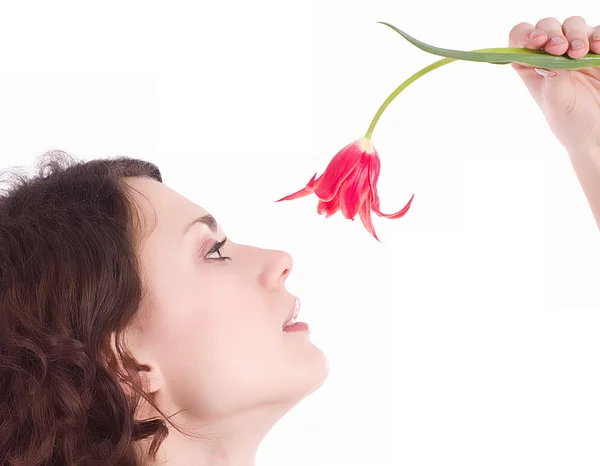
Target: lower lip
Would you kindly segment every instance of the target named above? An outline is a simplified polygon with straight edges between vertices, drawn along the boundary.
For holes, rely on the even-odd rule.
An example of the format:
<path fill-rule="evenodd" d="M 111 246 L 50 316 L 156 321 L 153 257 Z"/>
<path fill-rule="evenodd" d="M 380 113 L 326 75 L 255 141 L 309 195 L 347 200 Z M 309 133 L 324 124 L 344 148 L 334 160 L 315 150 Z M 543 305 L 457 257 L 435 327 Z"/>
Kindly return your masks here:
<path fill-rule="evenodd" d="M 283 331 L 288 332 L 308 331 L 309 327 L 307 323 L 303 322 L 296 322 L 294 324 L 283 329 Z"/>

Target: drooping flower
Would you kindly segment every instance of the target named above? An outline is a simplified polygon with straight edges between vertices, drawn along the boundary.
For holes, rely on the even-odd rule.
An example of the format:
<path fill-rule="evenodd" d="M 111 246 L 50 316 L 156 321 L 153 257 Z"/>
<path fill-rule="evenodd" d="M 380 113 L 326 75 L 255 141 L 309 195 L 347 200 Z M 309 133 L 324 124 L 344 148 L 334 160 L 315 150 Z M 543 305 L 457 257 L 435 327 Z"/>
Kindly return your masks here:
<path fill-rule="evenodd" d="M 379 197 L 377 191 L 377 184 L 380 168 L 379 157 L 371 141 L 371 135 L 379 119 L 387 107 L 405 88 L 418 79 L 433 70 L 457 60 L 505 64 L 517 62 L 547 69 L 577 69 L 598 66 L 600 62 L 600 54 L 590 53 L 575 60 L 565 56 L 555 56 L 540 50 L 532 50 L 524 48 L 490 48 L 471 51 L 461 51 L 439 48 L 421 42 L 388 23 L 378 22 L 392 28 L 407 40 L 420 49 L 433 54 L 446 57 L 427 66 L 408 78 L 387 97 L 373 118 L 365 136 L 352 142 L 339 151 L 319 178 L 315 174 L 304 188 L 277 201 L 296 199 L 314 193 L 318 196 L 319 201 L 317 209 L 319 214 L 332 215 L 341 209 L 345 218 L 354 219 L 357 211 L 366 229 L 378 240 L 371 219 L 371 210 L 380 216 L 391 218 L 400 218 L 406 214 L 414 198 L 414 194 L 404 208 L 394 214 L 382 214 L 379 209 Z"/>
<path fill-rule="evenodd" d="M 370 138 L 362 137 L 345 146 L 334 156 L 321 176 L 314 175 L 305 187 L 276 201 L 292 200 L 309 195 L 313 193 L 319 198 L 317 209 L 318 213 L 328 217 L 340 210 L 345 218 L 354 220 L 358 213 L 365 228 L 378 240 L 371 218 L 371 211 L 379 216 L 389 218 L 399 218 L 405 215 L 410 207 L 415 194 L 400 211 L 392 214 L 385 214 L 380 211 L 380 200 L 377 190 L 377 186 L 380 170 L 380 161 L 379 156 Z"/>

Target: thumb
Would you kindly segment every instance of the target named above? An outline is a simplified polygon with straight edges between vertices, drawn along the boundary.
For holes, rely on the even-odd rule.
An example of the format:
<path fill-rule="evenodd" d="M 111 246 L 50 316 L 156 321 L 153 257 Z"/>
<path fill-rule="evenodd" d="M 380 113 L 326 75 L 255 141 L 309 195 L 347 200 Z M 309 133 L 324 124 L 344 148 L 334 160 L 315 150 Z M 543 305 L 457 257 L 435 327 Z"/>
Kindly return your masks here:
<path fill-rule="evenodd" d="M 541 68 L 534 68 L 537 73 L 544 77 L 543 95 L 545 100 L 549 106 L 558 109 L 568 109 L 572 108 L 574 97 L 575 97 L 573 85 L 571 81 L 571 70 L 548 70 Z"/>

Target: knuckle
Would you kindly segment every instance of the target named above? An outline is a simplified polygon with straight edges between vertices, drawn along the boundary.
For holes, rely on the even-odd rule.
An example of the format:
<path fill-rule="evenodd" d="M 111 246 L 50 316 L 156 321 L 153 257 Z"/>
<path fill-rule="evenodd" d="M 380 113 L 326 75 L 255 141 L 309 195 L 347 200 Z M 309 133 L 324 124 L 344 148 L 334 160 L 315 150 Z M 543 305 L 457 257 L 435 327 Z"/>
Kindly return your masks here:
<path fill-rule="evenodd" d="M 571 23 L 574 22 L 585 22 L 585 20 L 580 16 L 570 16 L 565 20 L 565 24 L 567 22 Z"/>
<path fill-rule="evenodd" d="M 538 21 L 536 25 L 536 28 L 543 29 L 548 31 L 553 30 L 560 30 L 562 29 L 561 24 L 556 18 L 552 17 L 547 17 Z"/>
<path fill-rule="evenodd" d="M 509 36 L 514 37 L 522 33 L 522 32 L 531 28 L 531 25 L 525 22 L 521 22 L 513 27 L 509 32 Z"/>

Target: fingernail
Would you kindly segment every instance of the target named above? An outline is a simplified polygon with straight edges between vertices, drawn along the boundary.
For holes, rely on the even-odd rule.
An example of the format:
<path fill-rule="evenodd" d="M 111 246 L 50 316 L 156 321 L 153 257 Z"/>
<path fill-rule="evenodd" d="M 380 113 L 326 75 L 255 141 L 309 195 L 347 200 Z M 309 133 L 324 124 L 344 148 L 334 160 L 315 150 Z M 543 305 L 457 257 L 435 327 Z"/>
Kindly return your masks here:
<path fill-rule="evenodd" d="M 563 38 L 559 36 L 556 36 L 552 38 L 550 42 L 552 42 L 554 44 L 559 44 L 564 42 L 564 40 Z"/>
<path fill-rule="evenodd" d="M 546 70 L 544 69 L 534 68 L 537 73 L 543 76 L 548 77 L 553 77 L 557 75 L 557 73 L 553 71 Z"/>
<path fill-rule="evenodd" d="M 576 49 L 578 49 L 584 47 L 584 43 L 582 40 L 576 39 L 571 42 L 571 48 L 575 50 Z"/>
<path fill-rule="evenodd" d="M 532 39 L 539 36 L 543 35 L 546 32 L 539 30 L 534 30 L 528 35 L 529 39 Z"/>

